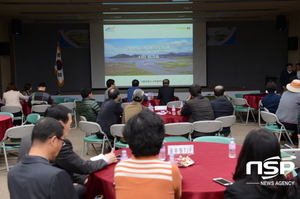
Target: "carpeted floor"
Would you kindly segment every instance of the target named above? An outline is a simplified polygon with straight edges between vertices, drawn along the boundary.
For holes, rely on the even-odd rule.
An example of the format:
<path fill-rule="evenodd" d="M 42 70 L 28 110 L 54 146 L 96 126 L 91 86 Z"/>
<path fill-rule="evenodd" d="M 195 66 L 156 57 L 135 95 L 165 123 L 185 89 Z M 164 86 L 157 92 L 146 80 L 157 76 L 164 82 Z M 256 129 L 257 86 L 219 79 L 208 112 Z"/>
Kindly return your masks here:
<path fill-rule="evenodd" d="M 235 138 L 236 142 L 238 145 L 242 145 L 243 142 L 245 137 L 249 131 L 255 128 L 259 128 L 258 124 L 255 124 L 251 123 L 247 125 L 240 124 L 236 124 L 232 126 L 233 137 Z M 75 152 L 80 155 L 81 153 L 83 143 L 82 140 L 84 134 L 83 134 L 79 128 L 72 130 L 71 131 L 68 137 L 71 141 L 73 145 L 74 149 Z M 6 169 L 0 171 L 0 192 L 1 194 L 0 198 L 3 199 L 9 199 L 9 193 L 7 185 L 7 173 Z M 18 157 L 12 155 L 8 155 L 9 166 L 13 166 L 16 162 Z M 84 154 L 83 159 L 87 160 L 91 157 L 96 155 L 96 154 L 92 148 L 91 146 L 90 148 L 89 155 Z M 1 151 L 0 158 L 0 168 L 5 168 L 5 163 L 3 154 Z M 13 152 L 11 152 L 17 154 L 17 151 Z M 100 145 L 98 149 L 100 150 Z"/>

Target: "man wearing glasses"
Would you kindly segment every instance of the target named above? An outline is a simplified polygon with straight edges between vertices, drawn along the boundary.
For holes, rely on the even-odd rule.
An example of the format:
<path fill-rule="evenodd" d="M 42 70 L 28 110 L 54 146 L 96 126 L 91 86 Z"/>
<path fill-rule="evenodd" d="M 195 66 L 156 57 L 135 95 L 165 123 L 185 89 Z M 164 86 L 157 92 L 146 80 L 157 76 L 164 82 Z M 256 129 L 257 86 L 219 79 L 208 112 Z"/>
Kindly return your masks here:
<path fill-rule="evenodd" d="M 24 198 L 47 198 L 51 199 L 78 198 L 77 194 L 66 171 L 52 166 L 49 161 L 54 161 L 65 142 L 63 140 L 65 136 L 63 132 L 63 126 L 56 120 L 50 117 L 46 117 L 39 120 L 36 124 L 32 132 L 32 145 L 27 156 L 23 157 L 22 160 L 13 167 L 8 174 L 8 186 L 11 199 Z"/>

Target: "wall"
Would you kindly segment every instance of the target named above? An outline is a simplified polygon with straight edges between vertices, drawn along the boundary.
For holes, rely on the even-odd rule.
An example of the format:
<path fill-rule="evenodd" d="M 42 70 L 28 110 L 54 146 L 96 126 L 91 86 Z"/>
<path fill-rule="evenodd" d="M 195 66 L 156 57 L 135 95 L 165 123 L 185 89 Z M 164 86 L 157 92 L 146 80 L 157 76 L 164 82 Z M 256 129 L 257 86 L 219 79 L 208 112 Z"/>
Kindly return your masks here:
<path fill-rule="evenodd" d="M 59 42 L 59 30 L 88 30 L 89 28 L 88 24 L 71 24 L 67 25 L 59 24 L 42 25 L 32 24 L 22 24 L 22 35 L 14 35 L 16 55 L 16 72 L 19 89 L 22 90 L 25 83 L 31 83 L 34 91 L 39 82 L 45 82 L 47 86 L 47 91 L 52 94 L 54 94 L 58 91 L 58 87 L 55 74 L 54 73 L 54 67 L 56 56 L 56 50 L 57 42 Z M 83 87 L 90 86 L 90 52 L 88 48 L 62 48 L 62 62 L 64 73 L 65 84 L 61 88 L 61 92 L 68 91 L 78 91 Z"/>
<path fill-rule="evenodd" d="M 218 84 L 222 84 L 226 87 L 235 87 L 264 90 L 265 84 L 265 76 L 272 76 L 279 77 L 281 71 L 284 69 L 287 62 L 287 41 L 288 31 L 275 31 L 275 21 L 268 21 L 266 22 L 225 22 L 207 23 L 207 27 L 237 27 L 237 45 L 231 46 L 207 46 L 207 83 L 208 87 L 213 87 Z M 49 93 L 56 93 L 58 88 L 56 82 L 56 77 L 53 71 L 55 60 L 56 44 L 59 40 L 58 30 L 79 29 L 88 29 L 88 25 L 80 24 L 64 25 L 60 24 L 46 25 L 31 25 L 23 24 L 21 35 L 14 35 L 16 46 L 16 71 L 19 88 L 22 88 L 24 83 L 28 82 L 32 84 L 34 89 L 39 82 L 44 81 L 48 86 Z M 81 48 L 62 48 L 62 56 L 65 78 L 65 84 L 60 91 L 76 91 L 85 86 L 90 86 L 90 54 L 89 49 Z"/>
<path fill-rule="evenodd" d="M 258 89 L 264 92 L 265 82 L 265 76 L 279 77 L 281 72 L 285 67 L 287 63 L 287 37 L 288 31 L 275 31 L 275 21 L 260 21 L 258 22 L 239 22 L 223 23 L 219 22 L 213 23 L 207 23 L 207 27 L 237 27 L 237 45 L 227 46 L 208 46 L 207 49 L 208 83 L 208 87 L 213 87 L 216 85 L 221 84 L 227 87 L 239 87 L 251 89 Z M 279 84 L 279 78 L 277 82 Z"/>
<path fill-rule="evenodd" d="M 300 13 L 299 13 L 289 16 L 289 37 L 298 37 L 298 50 L 289 50 L 288 53 L 288 62 L 295 64 L 300 62 L 300 42 L 300 28 L 299 24 L 300 18 Z"/>

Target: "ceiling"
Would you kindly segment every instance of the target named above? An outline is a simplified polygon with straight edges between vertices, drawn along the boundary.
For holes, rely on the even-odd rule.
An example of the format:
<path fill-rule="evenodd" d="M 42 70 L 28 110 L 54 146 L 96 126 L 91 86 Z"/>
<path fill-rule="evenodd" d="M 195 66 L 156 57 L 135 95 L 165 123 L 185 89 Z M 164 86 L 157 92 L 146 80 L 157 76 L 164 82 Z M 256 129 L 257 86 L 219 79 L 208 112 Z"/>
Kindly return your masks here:
<path fill-rule="evenodd" d="M 153 0 L 149 1 L 127 0 L 72 0 L 0 0 L 0 18 L 6 20 L 17 19 L 21 19 L 23 23 L 87 23 L 91 22 L 108 23 L 148 23 L 185 22 L 206 21 L 210 22 L 219 21 L 256 21 L 275 20 L 277 15 L 286 15 L 287 20 L 292 15 L 300 13 L 300 0 L 284 0 L 280 1 L 274 0 L 243 0 L 239 1 L 235 0 L 223 0 L 219 1 L 211 0 L 195 0 L 191 1 L 185 0 Z"/>

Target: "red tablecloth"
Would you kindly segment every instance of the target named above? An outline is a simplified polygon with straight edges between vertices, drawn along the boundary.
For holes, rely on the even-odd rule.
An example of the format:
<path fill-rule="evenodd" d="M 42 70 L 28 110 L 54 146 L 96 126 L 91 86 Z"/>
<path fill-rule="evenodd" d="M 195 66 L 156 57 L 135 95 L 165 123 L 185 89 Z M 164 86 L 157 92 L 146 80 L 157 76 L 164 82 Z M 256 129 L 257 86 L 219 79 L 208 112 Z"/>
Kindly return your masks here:
<path fill-rule="evenodd" d="M 258 110 L 258 104 L 261 99 L 267 95 L 266 93 L 262 94 L 247 94 L 243 95 L 243 99 L 244 98 L 249 102 L 247 103 L 251 106 L 250 107 L 257 109 L 255 110 Z"/>
<path fill-rule="evenodd" d="M 143 103 L 141 104 L 147 107 L 149 106 L 149 104 L 150 102 L 152 106 L 159 106 L 160 102 L 160 99 L 157 99 L 157 96 L 154 96 L 154 99 L 149 100 L 141 102 Z M 124 103 L 127 102 L 127 98 L 122 98 L 122 102 Z M 178 97 L 174 97 L 174 101 L 179 101 L 179 98 Z"/>
<path fill-rule="evenodd" d="M 225 187 L 217 183 L 213 182 L 213 178 L 221 177 L 226 179 L 232 181 L 232 173 L 234 172 L 236 164 L 236 158 L 232 159 L 228 157 L 228 144 L 197 142 L 175 142 L 173 143 L 166 143 L 166 145 L 179 145 L 194 144 L 194 150 L 195 154 L 190 156 L 195 162 L 192 166 L 185 168 L 179 168 L 183 178 L 182 181 L 182 195 L 181 199 L 223 199 Z M 114 180 L 114 172 L 115 164 L 112 164 L 105 169 L 94 173 L 95 174 L 90 174 L 87 187 L 87 198 L 92 199 L 99 194 L 104 194 L 105 199 L 115 199 Z M 241 146 L 237 146 L 237 154 L 240 152 Z M 130 149 L 127 149 L 129 157 L 131 154 Z M 119 150 L 114 153 L 120 154 L 122 150 Z"/>
<path fill-rule="evenodd" d="M 165 124 L 172 123 L 184 122 L 188 122 L 188 118 L 187 116 L 183 116 L 177 115 L 177 112 L 179 109 L 176 108 L 176 112 L 175 113 L 176 115 L 172 115 L 171 108 L 168 108 L 168 113 L 164 115 L 160 115 L 163 119 Z"/>
<path fill-rule="evenodd" d="M 21 103 L 24 116 L 26 116 L 30 114 L 31 114 L 31 109 L 32 108 L 28 107 L 28 102 L 25 101 Z"/>
<path fill-rule="evenodd" d="M 11 117 L 6 115 L 0 115 L 0 140 L 1 142 L 3 138 L 7 129 L 11 127 L 13 127 L 13 125 Z"/>

